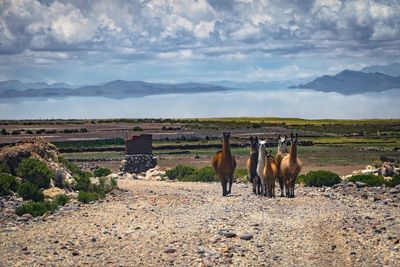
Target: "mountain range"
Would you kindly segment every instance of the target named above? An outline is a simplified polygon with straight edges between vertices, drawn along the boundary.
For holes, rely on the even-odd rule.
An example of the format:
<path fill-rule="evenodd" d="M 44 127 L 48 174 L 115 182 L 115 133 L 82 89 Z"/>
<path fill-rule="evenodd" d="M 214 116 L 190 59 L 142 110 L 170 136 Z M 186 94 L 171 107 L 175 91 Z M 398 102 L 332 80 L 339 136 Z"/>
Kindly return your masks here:
<path fill-rule="evenodd" d="M 11 85 L 18 85 L 15 87 L 1 87 L 0 97 L 5 98 L 32 97 L 40 97 L 44 98 L 53 97 L 62 97 L 81 96 L 88 97 L 92 96 L 103 97 L 116 98 L 118 99 L 123 98 L 143 96 L 178 93 L 189 93 L 212 92 L 229 90 L 233 89 L 215 85 L 196 83 L 164 84 L 162 83 L 151 83 L 140 81 L 130 81 L 116 80 L 100 85 L 94 85 L 84 86 L 76 88 L 53 85 L 46 87 L 44 83 L 35 83 L 36 88 L 30 88 L 26 90 L 23 89 L 30 86 L 30 84 L 22 84 L 12 81 Z M 3 82 L 5 85 L 7 82 Z"/>
<path fill-rule="evenodd" d="M 395 77 L 385 74 L 377 72 L 375 73 L 367 73 L 359 71 L 345 70 L 333 76 L 325 75 L 305 84 L 301 84 L 297 86 L 292 86 L 289 88 L 303 88 L 312 89 L 317 91 L 330 92 L 336 92 L 348 95 L 349 94 L 353 94 L 371 92 L 378 92 L 387 90 L 392 89 L 400 89 L 400 77 Z"/>
<path fill-rule="evenodd" d="M 391 89 L 400 89 L 400 63 L 394 63 L 387 65 L 376 65 L 362 68 L 360 71 L 349 70 L 345 70 L 335 75 L 326 75 L 315 78 L 311 77 L 307 78 L 282 81 L 270 81 L 238 82 L 226 80 L 216 81 L 212 81 L 205 83 L 180 83 L 176 84 L 166 83 L 152 83 L 141 81 L 129 81 L 117 80 L 99 85 L 78 86 L 65 83 L 58 83 L 50 84 L 42 82 L 34 83 L 26 83 L 16 80 L 12 80 L 0 82 L 0 98 L 39 97 L 43 98 L 56 97 L 83 96 L 87 97 L 96 96 L 114 98 L 119 99 L 124 98 L 177 93 L 181 94 L 188 93 L 214 92 L 230 90 L 277 90 L 303 88 L 326 92 L 337 92 L 343 94 L 357 94 L 369 92 L 378 92 Z"/>

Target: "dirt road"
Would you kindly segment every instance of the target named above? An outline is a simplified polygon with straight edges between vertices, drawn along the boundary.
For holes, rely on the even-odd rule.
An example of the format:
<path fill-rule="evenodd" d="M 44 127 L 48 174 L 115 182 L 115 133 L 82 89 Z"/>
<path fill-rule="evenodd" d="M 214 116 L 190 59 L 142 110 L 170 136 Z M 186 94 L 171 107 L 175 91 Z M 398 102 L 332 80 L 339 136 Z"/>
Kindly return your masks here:
<path fill-rule="evenodd" d="M 252 195 L 249 186 L 244 184 L 234 184 L 232 196 L 222 198 L 220 184 L 203 183 L 157 182 L 133 180 L 120 180 L 119 185 L 125 192 L 117 191 L 99 203 L 84 205 L 70 204 L 62 211 L 43 220 L 0 228 L 0 266 L 54 265 L 73 266 L 85 265 L 92 266 L 212 266 L 221 265 L 244 266 L 397 266 L 400 261 L 400 210 L 398 203 L 360 198 L 339 190 L 332 190 L 325 192 L 310 188 L 298 188 L 295 199 L 278 198 L 270 199 Z"/>

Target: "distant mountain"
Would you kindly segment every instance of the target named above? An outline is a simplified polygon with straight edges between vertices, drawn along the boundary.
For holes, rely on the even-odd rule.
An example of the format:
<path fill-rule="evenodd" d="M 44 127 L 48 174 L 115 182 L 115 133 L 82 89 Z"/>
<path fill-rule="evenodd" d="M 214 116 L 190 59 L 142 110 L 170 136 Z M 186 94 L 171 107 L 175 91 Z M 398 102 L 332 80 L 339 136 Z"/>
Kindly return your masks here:
<path fill-rule="evenodd" d="M 56 88 L 67 88 L 71 89 L 72 88 L 76 88 L 76 86 L 73 86 L 66 83 L 59 83 L 49 84 L 44 82 L 32 83 L 24 83 L 20 81 L 16 80 L 10 80 L 6 81 L 0 82 L 0 92 L 3 92 L 7 90 L 11 90 L 22 91 L 30 89 L 35 89 Z"/>
<path fill-rule="evenodd" d="M 53 97 L 85 96 L 100 96 L 114 98 L 122 98 L 164 94 L 179 93 L 190 93 L 211 92 L 231 90 L 231 88 L 220 86 L 207 84 L 197 83 L 166 84 L 160 83 L 149 83 L 141 81 L 130 81 L 116 80 L 100 85 L 85 86 L 74 89 L 61 87 L 57 88 L 43 88 L 23 90 L 19 90 L 13 89 L 0 92 L 0 97 L 5 98 L 32 97 L 44 97 L 42 98 Z"/>
<path fill-rule="evenodd" d="M 232 88 L 250 90 L 269 90 L 267 89 L 276 90 L 281 90 L 286 89 L 290 86 L 311 81 L 314 78 L 312 77 L 308 78 L 306 78 L 290 80 L 282 81 L 274 81 L 266 82 L 262 81 L 248 82 L 236 82 L 227 80 L 206 82 L 209 84 L 211 84 Z"/>
<path fill-rule="evenodd" d="M 304 88 L 311 89 L 319 91 L 328 92 L 335 91 L 344 94 L 352 94 L 368 92 L 377 92 L 396 88 L 400 88 L 400 77 L 395 77 L 380 73 L 366 73 L 358 71 L 345 70 L 338 74 L 334 76 L 325 75 L 305 84 L 301 84 L 297 86 L 292 86 L 289 88 Z"/>
<path fill-rule="evenodd" d="M 376 65 L 365 67 L 360 71 L 368 73 L 373 73 L 377 72 L 392 76 L 397 77 L 399 77 L 400 75 L 400 63 L 390 63 L 392 64 L 384 65 Z"/>

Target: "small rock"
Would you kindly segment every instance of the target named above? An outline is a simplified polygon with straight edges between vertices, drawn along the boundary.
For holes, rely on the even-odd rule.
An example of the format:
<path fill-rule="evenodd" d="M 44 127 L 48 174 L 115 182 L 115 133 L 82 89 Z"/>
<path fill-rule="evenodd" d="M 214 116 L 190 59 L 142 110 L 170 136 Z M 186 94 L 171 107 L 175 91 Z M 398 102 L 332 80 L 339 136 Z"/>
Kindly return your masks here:
<path fill-rule="evenodd" d="M 359 181 L 355 181 L 357 182 L 355 183 L 357 188 L 362 188 L 367 186 L 367 184 Z"/>
<path fill-rule="evenodd" d="M 348 182 L 346 185 L 346 187 L 351 187 L 349 188 L 356 187 L 356 185 L 352 182 Z"/>
<path fill-rule="evenodd" d="M 73 251 L 72 254 L 74 256 L 78 256 L 79 254 L 79 252 L 77 251 Z"/>
<path fill-rule="evenodd" d="M 251 240 L 253 237 L 253 235 L 249 233 L 242 233 L 244 234 L 240 235 L 240 239 L 245 240 Z"/>
<path fill-rule="evenodd" d="M 397 194 L 400 193 L 400 188 L 394 188 L 390 190 L 389 193 L 393 194 Z"/>
<path fill-rule="evenodd" d="M 175 253 L 176 251 L 176 249 L 172 248 L 169 247 L 169 248 L 164 249 L 164 253 Z"/>
<path fill-rule="evenodd" d="M 219 232 L 219 234 L 228 238 L 232 238 L 237 236 L 236 235 L 235 233 L 228 230 L 221 229 Z"/>

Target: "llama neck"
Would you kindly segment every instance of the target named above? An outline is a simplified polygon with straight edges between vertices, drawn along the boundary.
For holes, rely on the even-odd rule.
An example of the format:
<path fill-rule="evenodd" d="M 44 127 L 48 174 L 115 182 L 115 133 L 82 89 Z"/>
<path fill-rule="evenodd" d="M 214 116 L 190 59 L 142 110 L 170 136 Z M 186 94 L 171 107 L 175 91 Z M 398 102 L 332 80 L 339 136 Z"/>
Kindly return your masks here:
<path fill-rule="evenodd" d="M 287 148 L 286 146 L 285 150 L 283 146 L 278 145 L 277 153 L 280 154 L 288 153 L 287 152 Z"/>
<path fill-rule="evenodd" d="M 290 153 L 290 161 L 292 162 L 296 162 L 297 160 L 297 145 L 292 144 L 291 146 Z"/>
<path fill-rule="evenodd" d="M 258 162 L 260 166 L 264 166 L 265 164 L 265 152 L 263 147 L 260 147 L 259 149 Z"/>
<path fill-rule="evenodd" d="M 231 156 L 230 145 L 229 140 L 224 140 L 223 145 L 222 151 L 223 150 L 225 156 Z"/>

